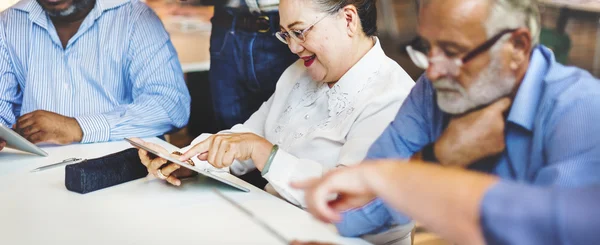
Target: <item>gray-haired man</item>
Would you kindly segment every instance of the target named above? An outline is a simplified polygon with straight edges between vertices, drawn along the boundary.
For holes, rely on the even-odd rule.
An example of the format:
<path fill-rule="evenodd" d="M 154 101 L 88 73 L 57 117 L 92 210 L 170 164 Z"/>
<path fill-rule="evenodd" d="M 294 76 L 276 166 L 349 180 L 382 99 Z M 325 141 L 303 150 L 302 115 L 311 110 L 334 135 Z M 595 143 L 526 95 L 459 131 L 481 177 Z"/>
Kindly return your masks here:
<path fill-rule="evenodd" d="M 600 183 L 600 82 L 586 71 L 572 67 L 566 67 L 556 62 L 552 51 L 538 43 L 540 20 L 536 0 L 421 0 L 418 31 L 431 48 L 420 52 L 409 48 L 409 53 L 417 65 L 427 70 L 426 74 L 419 80 L 402 106 L 396 118 L 373 145 L 367 156 L 367 160 L 388 159 L 411 159 L 457 168 L 466 168 L 496 175 L 503 179 L 539 186 L 585 186 Z M 343 221 L 336 226 L 346 236 L 357 236 L 385 231 L 389 225 L 410 224 L 410 219 L 388 207 L 380 199 L 370 202 L 374 197 L 343 207 L 346 211 Z M 516 235 L 519 231 L 503 223 L 488 224 L 487 229 L 510 230 Z M 483 209 L 503 210 L 507 214 L 515 210 L 504 210 L 500 203 L 490 202 L 483 205 Z M 432 195 L 415 188 L 415 195 Z M 503 243 L 490 238 L 489 243 Z"/>

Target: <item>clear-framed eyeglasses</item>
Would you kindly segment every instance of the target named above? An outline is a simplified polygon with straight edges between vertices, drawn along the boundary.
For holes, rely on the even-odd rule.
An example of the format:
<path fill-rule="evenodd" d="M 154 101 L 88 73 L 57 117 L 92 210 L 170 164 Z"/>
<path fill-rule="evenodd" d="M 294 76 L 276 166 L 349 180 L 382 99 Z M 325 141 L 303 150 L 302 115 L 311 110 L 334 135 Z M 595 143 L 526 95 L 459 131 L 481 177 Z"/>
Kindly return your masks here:
<path fill-rule="evenodd" d="M 282 42 L 289 45 L 290 41 L 290 38 L 294 38 L 297 42 L 301 43 L 305 42 L 307 33 L 311 30 L 313 29 L 313 27 L 327 17 L 329 15 L 325 15 L 307 28 L 303 30 L 296 30 L 284 31 L 280 31 L 275 33 L 276 37 Z"/>
<path fill-rule="evenodd" d="M 469 52 L 461 58 L 453 58 L 449 57 L 442 52 L 436 54 L 432 54 L 432 57 L 428 57 L 428 55 L 415 49 L 411 46 L 407 46 L 407 51 L 411 59 L 416 66 L 422 69 L 427 70 L 430 66 L 434 65 L 439 73 L 452 76 L 457 76 L 460 74 L 460 70 L 462 66 L 474 58 L 488 50 L 505 35 L 514 32 L 518 29 L 506 29 L 491 38 L 478 47 Z"/>

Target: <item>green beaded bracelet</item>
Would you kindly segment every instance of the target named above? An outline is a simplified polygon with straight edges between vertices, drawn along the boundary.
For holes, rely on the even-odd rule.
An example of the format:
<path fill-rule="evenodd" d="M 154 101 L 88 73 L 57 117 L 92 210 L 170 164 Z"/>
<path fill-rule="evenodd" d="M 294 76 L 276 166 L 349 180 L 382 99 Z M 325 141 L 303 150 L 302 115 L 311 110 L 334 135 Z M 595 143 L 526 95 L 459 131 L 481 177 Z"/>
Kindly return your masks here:
<path fill-rule="evenodd" d="M 279 146 L 277 145 L 273 145 L 271 152 L 266 163 L 265 164 L 261 173 L 262 176 L 264 176 L 267 174 L 272 163 L 279 148 Z"/>

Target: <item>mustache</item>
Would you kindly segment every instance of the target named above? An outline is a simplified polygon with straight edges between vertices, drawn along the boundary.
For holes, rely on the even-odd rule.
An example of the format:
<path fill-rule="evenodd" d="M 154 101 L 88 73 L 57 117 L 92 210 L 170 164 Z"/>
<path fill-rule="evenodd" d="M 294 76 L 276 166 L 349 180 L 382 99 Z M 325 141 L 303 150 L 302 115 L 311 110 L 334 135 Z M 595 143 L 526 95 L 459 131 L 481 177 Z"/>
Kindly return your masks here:
<path fill-rule="evenodd" d="M 448 78 L 442 78 L 432 83 L 434 88 L 437 90 L 448 90 L 461 91 L 461 93 L 464 89 L 458 82 Z"/>

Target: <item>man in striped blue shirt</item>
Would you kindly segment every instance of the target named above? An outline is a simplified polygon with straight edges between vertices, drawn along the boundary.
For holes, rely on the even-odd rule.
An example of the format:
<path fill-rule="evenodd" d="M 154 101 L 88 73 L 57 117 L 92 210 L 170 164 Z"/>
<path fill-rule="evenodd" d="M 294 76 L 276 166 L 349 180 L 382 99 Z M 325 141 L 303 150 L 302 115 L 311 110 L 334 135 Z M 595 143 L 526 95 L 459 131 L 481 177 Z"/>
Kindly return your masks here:
<path fill-rule="evenodd" d="M 11 126 L 33 143 L 69 144 L 75 142 L 89 143 L 123 139 L 127 137 L 146 137 L 160 135 L 186 125 L 189 119 L 190 97 L 177 56 L 169 37 L 158 17 L 147 5 L 136 0 L 23 0 L 0 14 L 0 123 Z"/>

